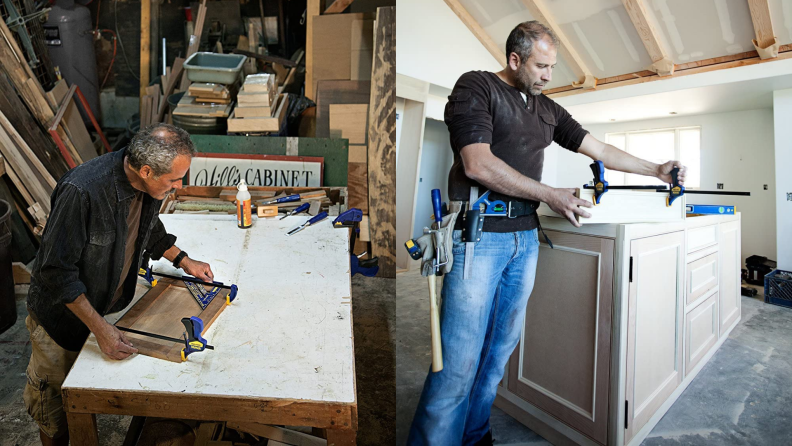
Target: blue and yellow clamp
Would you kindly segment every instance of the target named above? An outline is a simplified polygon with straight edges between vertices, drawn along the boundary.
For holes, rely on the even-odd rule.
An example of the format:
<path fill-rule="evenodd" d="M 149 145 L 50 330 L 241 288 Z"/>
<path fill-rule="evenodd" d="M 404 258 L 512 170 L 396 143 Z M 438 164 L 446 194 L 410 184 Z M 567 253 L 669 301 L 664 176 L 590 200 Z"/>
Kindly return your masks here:
<path fill-rule="evenodd" d="M 206 349 L 214 349 L 214 347 L 208 344 L 206 339 L 202 337 L 203 327 L 204 327 L 203 322 L 199 317 L 193 316 L 189 318 L 182 318 L 181 321 L 186 330 L 185 345 L 181 352 L 181 357 L 182 361 L 186 361 L 188 356 L 193 353 L 204 351 Z"/>
<path fill-rule="evenodd" d="M 350 258 L 350 268 L 351 276 L 358 274 L 369 277 L 375 277 L 379 270 L 378 261 L 378 257 L 373 257 L 369 259 L 361 259 L 354 252 L 355 241 L 360 231 L 359 224 L 362 220 L 362 211 L 357 208 L 350 208 L 339 215 L 332 223 L 334 228 L 339 229 L 347 228 L 351 229 L 350 244 L 349 250 Z M 365 252 L 359 256 L 367 254 Z"/>
<path fill-rule="evenodd" d="M 680 197 L 685 194 L 685 187 L 679 184 L 678 177 L 679 167 L 675 167 L 671 170 L 670 174 L 672 178 L 672 183 L 670 186 L 669 195 L 666 200 L 667 207 L 671 206 L 674 200 Z"/>
<path fill-rule="evenodd" d="M 148 281 L 152 286 L 156 286 L 157 282 L 154 276 L 158 276 L 183 281 L 190 292 L 203 309 L 211 302 L 222 289 L 229 289 L 230 291 L 226 298 L 226 304 L 230 305 L 236 297 L 238 289 L 237 285 L 226 285 L 219 281 L 207 282 L 203 281 L 191 276 L 176 276 L 153 272 L 149 266 L 145 269 L 140 268 L 139 275 Z M 204 287 L 199 287 L 194 284 L 199 284 L 212 287 L 212 289 L 207 291 Z"/>
<path fill-rule="evenodd" d="M 604 164 L 602 161 L 598 160 L 590 165 L 591 170 L 594 176 L 594 186 L 593 184 L 594 193 L 592 200 L 595 206 L 599 204 L 602 196 L 608 191 L 609 184 L 605 179 L 605 171 Z"/>

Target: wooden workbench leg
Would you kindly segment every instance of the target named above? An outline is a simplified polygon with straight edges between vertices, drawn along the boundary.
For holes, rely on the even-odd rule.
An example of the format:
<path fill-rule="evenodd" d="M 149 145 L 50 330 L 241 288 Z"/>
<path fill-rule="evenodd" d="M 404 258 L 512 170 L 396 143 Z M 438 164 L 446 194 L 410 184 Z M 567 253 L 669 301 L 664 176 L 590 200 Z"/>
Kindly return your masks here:
<path fill-rule="evenodd" d="M 67 412 L 67 419 L 70 437 L 70 444 L 73 446 L 99 446 L 96 418 L 95 414 L 77 413 Z"/>
<path fill-rule="evenodd" d="M 327 446 L 352 446 L 356 445 L 356 431 L 349 429 L 326 429 L 327 441 Z"/>

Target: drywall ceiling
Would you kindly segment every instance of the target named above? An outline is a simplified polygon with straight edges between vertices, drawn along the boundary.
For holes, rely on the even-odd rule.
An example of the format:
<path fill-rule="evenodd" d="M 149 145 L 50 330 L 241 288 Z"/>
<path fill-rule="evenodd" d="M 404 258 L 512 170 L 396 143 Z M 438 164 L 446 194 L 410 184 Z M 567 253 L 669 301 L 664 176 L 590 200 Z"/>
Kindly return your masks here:
<path fill-rule="evenodd" d="M 792 74 L 769 78 L 748 80 L 737 82 L 664 92 L 569 106 L 565 108 L 583 125 L 609 123 L 614 121 L 621 122 L 670 117 L 672 111 L 677 116 L 716 113 L 765 108 L 773 108 L 773 91 L 783 89 L 792 88 Z"/>

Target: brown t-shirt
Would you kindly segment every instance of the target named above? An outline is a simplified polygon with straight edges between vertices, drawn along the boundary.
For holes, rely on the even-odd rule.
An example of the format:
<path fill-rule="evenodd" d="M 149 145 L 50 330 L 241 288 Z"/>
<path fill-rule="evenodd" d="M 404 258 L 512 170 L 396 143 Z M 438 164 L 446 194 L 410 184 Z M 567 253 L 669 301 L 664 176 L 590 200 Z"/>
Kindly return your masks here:
<path fill-rule="evenodd" d="M 523 97 L 518 89 L 507 84 L 494 73 L 481 71 L 474 71 L 463 74 L 456 83 L 445 109 L 445 122 L 449 129 L 454 161 L 449 173 L 448 190 L 450 201 L 468 201 L 471 186 L 478 186 L 480 195 L 488 188 L 466 177 L 460 151 L 465 146 L 476 143 L 490 143 L 492 153 L 522 174 L 537 181 L 541 181 L 544 151 L 553 141 L 571 151 L 576 152 L 587 132 L 567 111 L 545 95 Z M 489 232 L 510 232 L 536 229 L 538 220 L 535 214 L 518 218 L 497 217 L 485 218 L 483 230 Z M 501 194 L 492 193 L 491 198 L 507 200 L 520 199 Z"/>
<path fill-rule="evenodd" d="M 136 243 L 139 232 L 141 212 L 143 200 L 143 192 L 137 190 L 130 204 L 129 211 L 126 221 L 128 229 L 128 234 L 126 240 L 124 258 L 124 263 L 120 281 L 113 297 L 111 305 L 107 308 L 110 308 L 121 298 L 123 290 L 124 280 L 127 276 L 133 263 L 133 259 L 136 248 Z"/>

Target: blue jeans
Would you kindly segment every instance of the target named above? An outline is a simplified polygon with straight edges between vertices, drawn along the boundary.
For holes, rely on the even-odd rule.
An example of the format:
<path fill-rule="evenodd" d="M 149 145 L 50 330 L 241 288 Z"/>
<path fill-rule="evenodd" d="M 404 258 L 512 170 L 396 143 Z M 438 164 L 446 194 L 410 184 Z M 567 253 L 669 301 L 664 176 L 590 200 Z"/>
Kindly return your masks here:
<path fill-rule="evenodd" d="M 519 341 L 527 303 L 534 284 L 539 244 L 536 230 L 507 233 L 483 233 L 481 239 L 475 246 L 471 277 L 463 281 L 465 245 L 461 240 L 461 231 L 453 231 L 453 270 L 445 276 L 442 291 L 441 326 L 444 369 L 436 373 L 429 371 L 411 428 L 407 445 L 472 445 L 485 436 L 489 429 L 490 410 L 507 362 Z"/>

